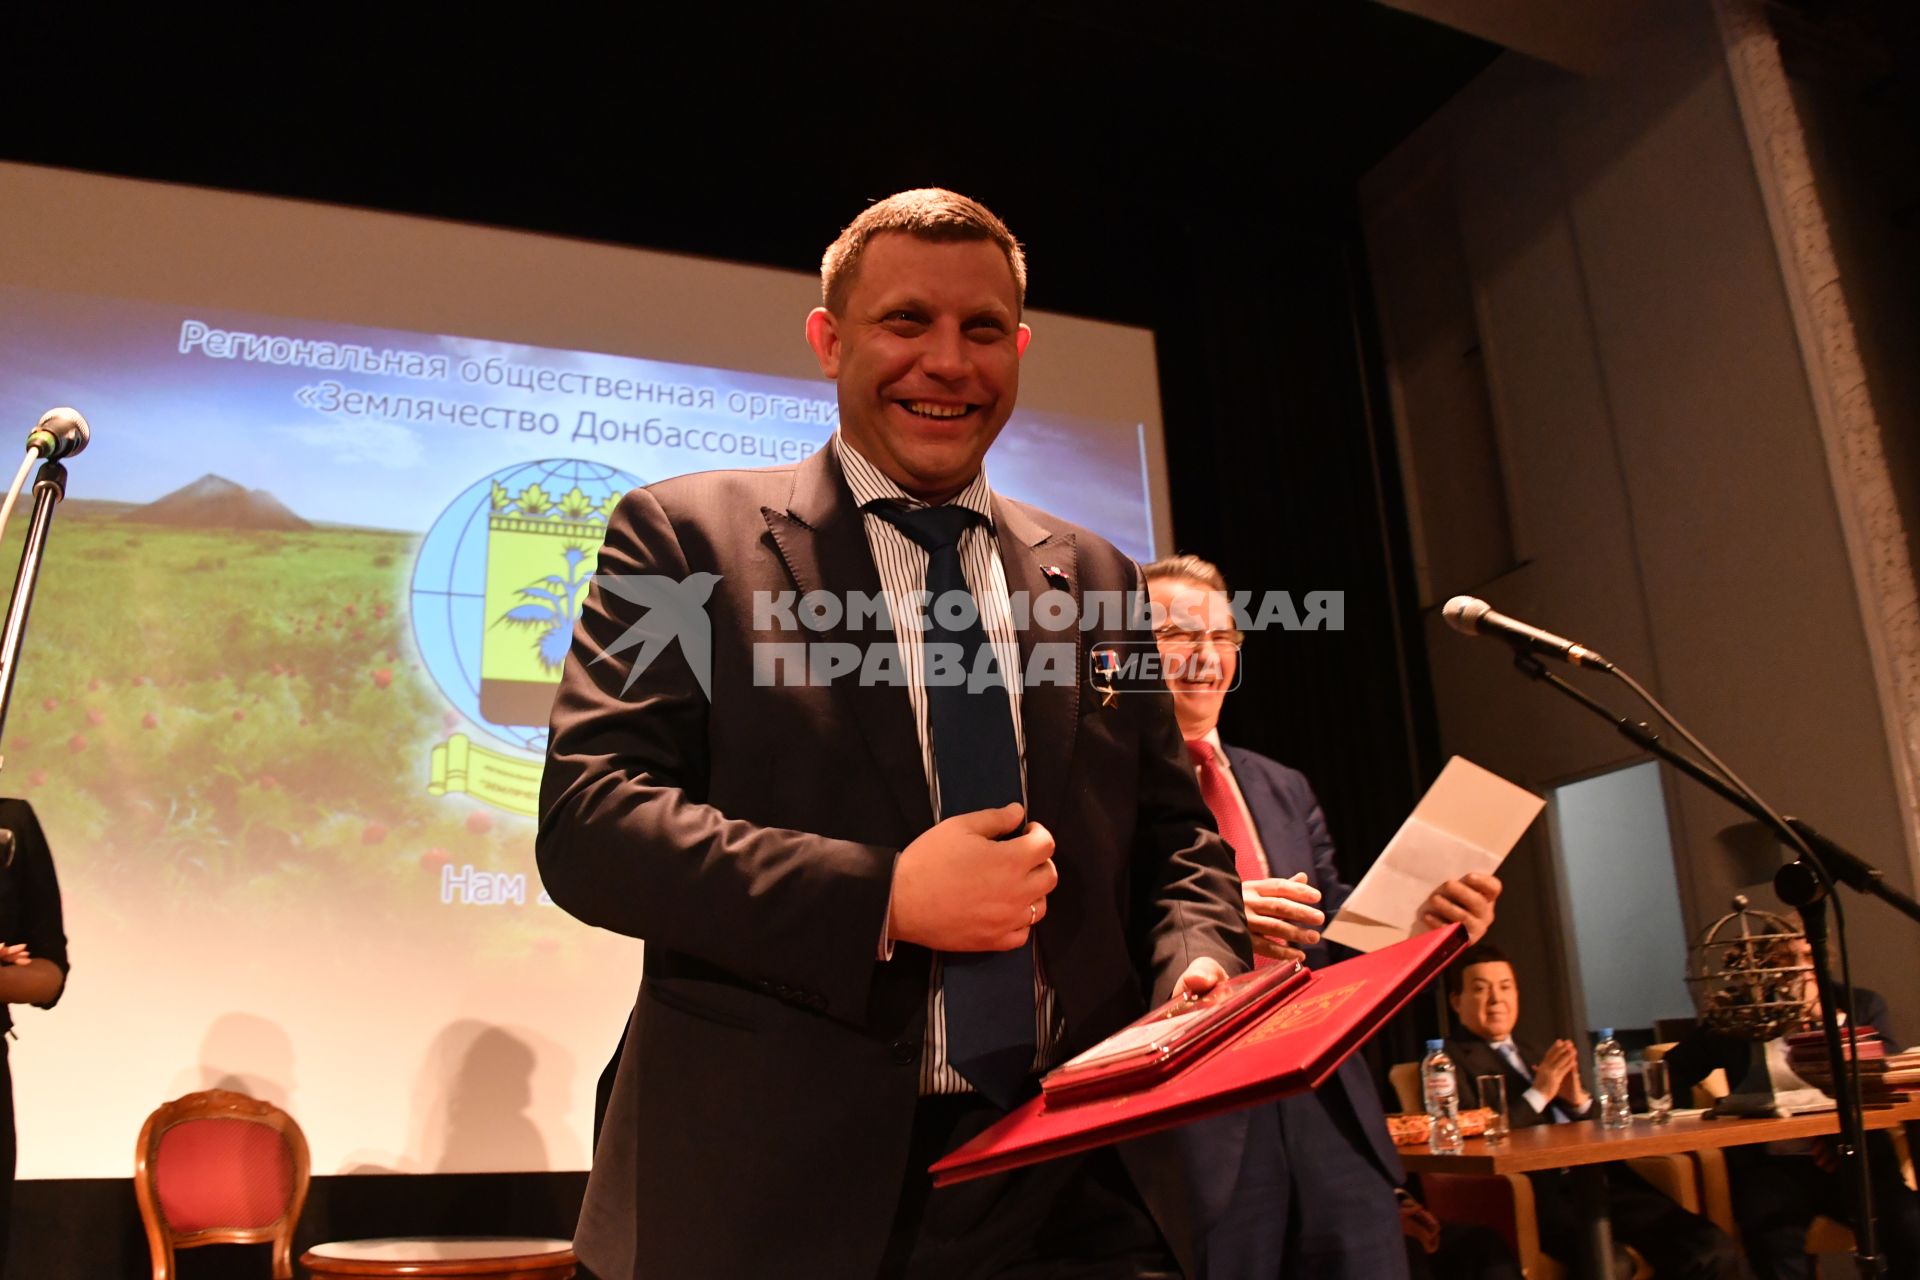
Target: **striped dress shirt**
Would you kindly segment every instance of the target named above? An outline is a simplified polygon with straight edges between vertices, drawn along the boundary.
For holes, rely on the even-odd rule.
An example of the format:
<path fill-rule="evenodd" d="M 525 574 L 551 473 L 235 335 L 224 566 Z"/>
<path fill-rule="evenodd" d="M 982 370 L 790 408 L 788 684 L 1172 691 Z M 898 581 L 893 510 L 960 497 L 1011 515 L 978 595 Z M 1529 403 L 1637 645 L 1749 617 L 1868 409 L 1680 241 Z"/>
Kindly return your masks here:
<path fill-rule="evenodd" d="M 942 817 L 934 743 L 930 734 L 924 674 L 925 591 L 929 554 L 895 525 L 867 508 L 877 503 L 917 507 L 929 505 L 909 495 L 836 432 L 831 443 L 858 506 L 862 509 L 864 529 L 894 627 L 936 822 Z M 950 501 L 982 516 L 962 534 L 958 548 L 964 577 L 977 602 L 981 623 L 1007 685 L 1024 792 L 1025 758 L 1018 637 L 1013 622 L 1006 579 L 993 526 L 990 489 L 984 470 Z M 921 1095 L 961 1093 L 973 1088 L 947 1062 L 943 989 L 939 957 L 935 954 L 929 991 L 926 1038 L 921 1057 L 919 1085 Z M 1053 993 L 1042 975 L 1036 948 L 1036 1071 L 1051 1065 L 1051 1052 L 1059 1037 Z"/>

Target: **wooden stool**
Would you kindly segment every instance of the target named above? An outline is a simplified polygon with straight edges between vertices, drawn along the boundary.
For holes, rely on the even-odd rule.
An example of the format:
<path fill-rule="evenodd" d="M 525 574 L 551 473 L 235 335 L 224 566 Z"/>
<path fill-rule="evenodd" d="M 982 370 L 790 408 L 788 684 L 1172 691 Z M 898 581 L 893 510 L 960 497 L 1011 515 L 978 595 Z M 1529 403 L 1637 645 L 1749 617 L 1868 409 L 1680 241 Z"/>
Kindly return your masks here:
<path fill-rule="evenodd" d="M 299 1261 L 313 1277 L 401 1277 L 482 1278 L 486 1280 L 571 1280 L 578 1264 L 569 1240 L 511 1237 L 420 1237 L 331 1242 L 314 1246 Z"/>

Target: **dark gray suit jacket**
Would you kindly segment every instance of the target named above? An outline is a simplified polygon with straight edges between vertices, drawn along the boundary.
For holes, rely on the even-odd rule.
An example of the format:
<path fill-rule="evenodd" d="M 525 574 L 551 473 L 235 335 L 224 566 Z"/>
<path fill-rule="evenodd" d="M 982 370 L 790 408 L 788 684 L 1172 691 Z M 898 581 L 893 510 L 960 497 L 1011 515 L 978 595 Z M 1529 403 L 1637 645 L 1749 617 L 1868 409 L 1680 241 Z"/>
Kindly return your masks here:
<path fill-rule="evenodd" d="M 1379 1220 L 1376 1209 L 1344 1202 L 1351 1186 L 1330 1187 L 1315 1179 L 1313 1166 L 1291 1167 L 1286 1149 L 1258 1137 L 1248 1113 L 1236 1112 L 1187 1126 L 1180 1138 L 1187 1156 L 1195 1222 L 1215 1266 L 1231 1269 L 1247 1260 L 1275 1256 L 1284 1249 L 1285 1215 L 1238 1212 L 1241 1173 L 1251 1158 L 1260 1169 L 1263 1187 L 1284 1170 L 1302 1211 L 1356 1230 L 1368 1230 Z M 1302 872 L 1322 896 L 1318 905 L 1331 922 L 1352 891 L 1335 864 L 1335 847 L 1320 805 L 1305 774 L 1262 755 L 1227 743 L 1226 754 L 1264 850 L 1270 876 L 1289 877 Z M 1336 1122 L 1334 1126 L 1358 1137 L 1355 1146 L 1378 1168 L 1387 1185 L 1405 1182 L 1405 1170 L 1388 1133 L 1380 1100 L 1363 1055 L 1353 1054 L 1313 1096 L 1321 1106 L 1351 1115 L 1352 1125 Z M 1316 971 L 1356 953 L 1323 941 L 1302 949 L 1307 964 Z M 1258 1148 L 1248 1156 L 1250 1141 Z"/>
<path fill-rule="evenodd" d="M 859 512 L 829 449 L 794 467 L 685 476 L 630 493 L 613 516 L 600 560 L 601 575 L 721 575 L 705 612 L 712 622 L 712 696 L 703 695 L 678 644 L 667 647 L 624 691 L 632 652 L 594 662 L 643 611 L 598 587 L 589 597 L 555 703 L 538 841 L 539 870 L 553 899 L 583 921 L 647 940 L 645 971 L 605 1118 L 575 1245 L 601 1278 L 874 1274 L 900 1192 L 916 1095 L 931 955 L 910 944 L 877 961 L 896 854 L 931 824 L 930 798 L 905 688 L 755 683 L 755 641 L 890 642 L 891 632 L 835 630 L 819 637 L 755 628 L 754 592 L 880 591 Z M 1211 955 L 1237 973 L 1251 960 L 1230 853 L 1211 827 L 1165 694 L 1126 694 L 1107 704 L 1075 682 L 1026 688 L 1022 705 L 1030 815 L 1054 833 L 1060 882 L 1037 933 L 1038 954 L 1057 995 L 1070 1053 L 1112 1032 L 1164 995 L 1191 959 Z M 1010 591 L 1041 594 L 1053 569 L 1075 594 L 1137 590 L 1138 568 L 1104 541 L 1022 504 L 995 498 L 995 526 Z M 1178 1183 L 1166 1165 L 1140 1156 L 1129 1166 L 1177 1246 Z M 1021 633 L 1022 655 L 1044 640 L 1074 645 L 1080 674 L 1090 644 L 1147 633 L 1035 631 Z"/>
<path fill-rule="evenodd" d="M 1353 889 L 1343 880 L 1335 862 L 1335 849 L 1321 806 L 1307 778 L 1301 772 L 1259 754 L 1229 745 L 1226 750 L 1265 850 L 1271 877 L 1289 877 L 1302 871 L 1322 895 L 1319 907 L 1331 923 Z M 1380 1100 L 1365 1059 L 1357 1053 L 1344 1062 L 1334 1077 L 1320 1088 L 1323 1095 L 1343 1094 L 1368 1142 L 1369 1153 L 1388 1180 L 1396 1185 L 1405 1181 L 1405 1171 L 1387 1130 Z M 1322 941 L 1304 949 L 1307 964 L 1316 970 L 1357 953 Z"/>

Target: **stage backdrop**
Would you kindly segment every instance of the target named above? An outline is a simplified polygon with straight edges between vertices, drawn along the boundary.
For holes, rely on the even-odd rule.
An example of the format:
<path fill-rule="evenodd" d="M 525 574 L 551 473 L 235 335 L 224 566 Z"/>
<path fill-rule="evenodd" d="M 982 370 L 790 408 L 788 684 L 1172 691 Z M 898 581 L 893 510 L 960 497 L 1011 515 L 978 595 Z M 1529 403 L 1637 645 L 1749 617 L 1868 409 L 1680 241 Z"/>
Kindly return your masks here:
<path fill-rule="evenodd" d="M 13 1057 L 25 1178 L 125 1176 L 141 1118 L 160 1101 L 200 1087 L 237 1087 L 290 1108 L 308 1133 L 316 1172 L 578 1170 L 588 1163 L 593 1081 L 621 1032 L 643 961 L 640 944 L 583 927 L 543 898 L 531 847 L 547 705 L 609 512 L 628 488 L 692 470 L 795 462 L 823 444 L 837 414 L 801 334 L 818 285 L 810 276 L 414 219 L 0 164 L 7 251 L 0 255 L 0 439 L 21 440 L 44 408 L 72 403 L 94 426 L 54 530 L 6 734 L 0 788 L 33 801 L 56 851 L 74 971 L 55 1012 L 23 1011 Z M 988 460 L 995 488 L 1095 528 L 1141 559 L 1169 544 L 1152 342 L 1147 332 L 1035 312 L 1019 412 Z M 26 523 L 23 504 L 7 537 L 12 566 Z"/>

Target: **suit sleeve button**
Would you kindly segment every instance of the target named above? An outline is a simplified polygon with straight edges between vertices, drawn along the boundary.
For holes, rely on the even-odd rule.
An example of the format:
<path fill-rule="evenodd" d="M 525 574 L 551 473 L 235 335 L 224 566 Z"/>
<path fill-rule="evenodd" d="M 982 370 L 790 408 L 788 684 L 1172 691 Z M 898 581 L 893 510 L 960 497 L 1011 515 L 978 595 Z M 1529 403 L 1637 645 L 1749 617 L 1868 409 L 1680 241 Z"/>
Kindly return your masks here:
<path fill-rule="evenodd" d="M 914 1065 L 919 1059 L 919 1043 L 910 1039 L 895 1042 L 891 1046 L 891 1059 L 895 1065 L 904 1066 Z"/>

